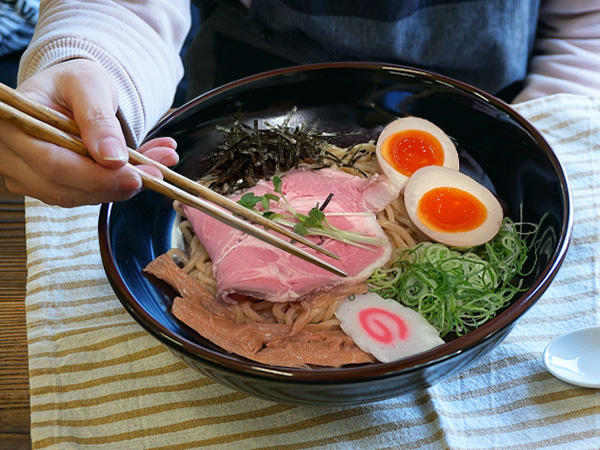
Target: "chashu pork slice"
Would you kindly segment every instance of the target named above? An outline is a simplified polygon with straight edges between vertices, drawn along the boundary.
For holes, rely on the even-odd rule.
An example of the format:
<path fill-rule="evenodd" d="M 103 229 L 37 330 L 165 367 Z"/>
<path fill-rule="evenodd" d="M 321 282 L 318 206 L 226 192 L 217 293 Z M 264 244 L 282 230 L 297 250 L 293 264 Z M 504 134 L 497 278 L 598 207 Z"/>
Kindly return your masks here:
<path fill-rule="evenodd" d="M 381 245 L 370 245 L 362 248 L 333 239 L 316 236 L 307 237 L 341 257 L 338 262 L 310 249 L 305 249 L 321 258 L 325 259 L 348 274 L 346 278 L 340 277 L 290 254 L 223 224 L 207 215 L 187 206 L 183 209 L 213 262 L 213 274 L 217 282 L 217 297 L 224 302 L 235 302 L 247 298 L 282 302 L 299 300 L 315 292 L 361 282 L 367 279 L 375 268 L 382 266 L 390 259 L 392 246 L 376 218 L 375 213 L 379 212 L 398 196 L 398 192 L 385 177 L 378 175 L 365 179 L 332 169 L 313 171 L 298 169 L 290 172 L 283 177 L 282 192 L 297 213 L 307 214 L 317 204 L 322 205 L 330 193 L 334 195 L 324 209 L 328 221 L 337 228 L 380 238 Z M 274 192 L 272 182 L 262 181 L 250 190 L 258 196 Z M 284 212 L 281 207 L 272 203 L 271 211 Z M 241 196 L 232 198 L 237 201 Z"/>

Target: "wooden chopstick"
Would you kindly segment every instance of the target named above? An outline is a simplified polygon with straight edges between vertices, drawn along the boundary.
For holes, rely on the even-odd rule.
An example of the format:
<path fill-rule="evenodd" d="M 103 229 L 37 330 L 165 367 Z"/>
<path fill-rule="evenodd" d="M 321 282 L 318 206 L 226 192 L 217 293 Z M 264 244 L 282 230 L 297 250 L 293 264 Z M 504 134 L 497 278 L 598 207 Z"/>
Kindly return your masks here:
<path fill-rule="evenodd" d="M 270 220 L 265 218 L 261 215 L 242 206 L 228 198 L 220 195 L 200 184 L 194 182 L 159 163 L 128 147 L 129 160 L 136 164 L 152 165 L 161 171 L 165 179 L 177 185 L 185 190 L 220 206 L 242 217 L 252 221 L 311 248 L 332 258 L 339 259 L 337 255 L 315 244 L 309 240 Z M 35 118 L 69 134 L 80 137 L 79 129 L 74 120 L 23 95 L 9 87 L 0 83 L 0 100 L 30 116 Z"/>
<path fill-rule="evenodd" d="M 318 246 L 304 238 L 219 194 L 172 171 L 165 166 L 150 159 L 132 149 L 128 149 L 131 163 L 152 165 L 160 170 L 166 179 L 180 185 L 185 190 L 150 175 L 130 163 L 127 164 L 141 176 L 144 186 L 197 209 L 226 224 L 340 276 L 347 276 L 344 272 L 259 227 L 253 225 L 236 216 L 241 216 L 334 258 L 339 259 L 338 256 Z M 91 157 L 79 137 L 79 130 L 73 120 L 62 114 L 23 96 L 16 91 L 0 83 L 0 119 L 21 128 L 26 133 L 89 157 Z M 229 214 L 216 207 L 213 203 L 235 213 Z M 192 192 L 204 198 L 196 197 L 188 192 Z"/>

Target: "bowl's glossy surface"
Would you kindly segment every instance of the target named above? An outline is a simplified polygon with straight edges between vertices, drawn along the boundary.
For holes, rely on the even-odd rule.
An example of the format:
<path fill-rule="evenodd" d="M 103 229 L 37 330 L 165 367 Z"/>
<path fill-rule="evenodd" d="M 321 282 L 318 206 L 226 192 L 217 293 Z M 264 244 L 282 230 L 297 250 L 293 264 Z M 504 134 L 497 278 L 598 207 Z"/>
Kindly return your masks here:
<path fill-rule="evenodd" d="M 502 102 L 466 85 L 419 70 L 377 64 L 341 63 L 300 67 L 272 72 L 236 82 L 208 93 L 177 110 L 157 126 L 147 139 L 170 135 L 177 140 L 181 159 L 176 170 L 194 179 L 205 169 L 197 162 L 205 152 L 210 152 L 222 139 L 222 133 L 215 129 L 216 125 L 229 125 L 233 114 L 240 113 L 243 120 L 252 123 L 254 119 L 276 122 L 284 118 L 294 106 L 299 109 L 292 123 L 317 123 L 321 130 L 361 132 L 344 139 L 361 142 L 376 138 L 383 127 L 396 117 L 410 115 L 422 117 L 438 125 L 458 143 L 462 170 L 486 185 L 499 197 L 507 215 L 515 219 L 542 224 L 543 243 L 538 247 L 536 267 L 523 280 L 526 290 L 495 318 L 475 331 L 432 350 L 397 362 L 336 369 L 303 370 L 264 366 L 223 352 L 169 315 L 171 295 L 164 287 L 143 275 L 141 268 L 171 247 L 175 216 L 170 199 L 150 191 L 144 191 L 129 201 L 102 206 L 99 228 L 102 257 L 109 280 L 123 305 L 139 323 L 190 366 L 209 377 L 248 394 L 281 402 L 308 404 L 356 404 L 384 399 L 426 387 L 459 371 L 501 342 L 522 314 L 536 302 L 555 276 L 565 255 L 571 233 L 572 224 L 570 195 L 565 175 L 555 155 L 536 129 Z"/>

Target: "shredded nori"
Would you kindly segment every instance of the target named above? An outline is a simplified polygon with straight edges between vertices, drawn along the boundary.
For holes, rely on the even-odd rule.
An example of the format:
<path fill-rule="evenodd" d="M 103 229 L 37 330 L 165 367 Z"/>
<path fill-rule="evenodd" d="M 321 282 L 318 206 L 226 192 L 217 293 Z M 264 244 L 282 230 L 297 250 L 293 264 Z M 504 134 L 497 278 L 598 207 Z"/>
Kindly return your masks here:
<path fill-rule="evenodd" d="M 268 180 L 275 175 L 279 176 L 303 163 L 317 169 L 335 165 L 342 167 L 352 167 L 362 157 L 366 156 L 366 150 L 351 146 L 340 159 L 326 150 L 332 146 L 331 140 L 341 133 L 319 131 L 316 124 L 311 126 L 305 123 L 291 127 L 290 123 L 297 110 L 295 106 L 280 125 L 264 121 L 264 127 L 259 127 L 258 121 L 254 120 L 252 126 L 236 119 L 230 128 L 217 127 L 225 133 L 225 141 L 201 162 L 208 162 L 211 168 L 201 181 L 214 191 L 226 195 L 230 195 L 252 187 L 261 179 Z"/>
<path fill-rule="evenodd" d="M 357 171 L 362 176 L 367 179 L 368 175 L 355 165 L 364 157 L 368 156 L 369 151 L 359 144 L 349 147 L 341 157 L 339 157 L 329 152 L 325 153 L 322 158 L 322 164 L 321 168 L 328 166 L 335 165 L 340 167 L 351 168 Z"/>
<path fill-rule="evenodd" d="M 219 127 L 225 134 L 225 142 L 219 145 L 215 151 L 206 158 L 212 167 L 204 177 L 211 189 L 223 194 L 232 194 L 254 186 L 261 179 L 269 180 L 275 175 L 279 175 L 297 166 L 303 160 L 319 163 L 326 153 L 325 148 L 330 145 L 326 139 L 330 134 L 317 131 L 316 126 L 310 129 L 306 124 L 290 127 L 290 121 L 296 111 L 295 107 L 281 124 L 264 123 L 264 128 L 260 128 L 257 120 L 250 126 L 236 119 L 230 128 Z"/>

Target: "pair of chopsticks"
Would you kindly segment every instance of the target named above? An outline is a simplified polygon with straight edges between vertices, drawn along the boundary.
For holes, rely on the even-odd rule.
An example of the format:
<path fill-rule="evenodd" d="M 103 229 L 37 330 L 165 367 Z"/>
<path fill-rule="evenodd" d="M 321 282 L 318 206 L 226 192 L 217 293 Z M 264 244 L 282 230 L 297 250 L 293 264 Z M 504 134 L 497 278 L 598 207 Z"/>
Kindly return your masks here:
<path fill-rule="evenodd" d="M 128 147 L 129 157 L 128 166 L 132 168 L 140 175 L 144 187 L 155 191 L 203 212 L 225 224 L 239 230 L 337 275 L 346 276 L 344 272 L 301 249 L 261 228 L 267 228 L 330 257 L 340 259 L 336 255 L 282 226 L 197 183 L 190 180 L 136 151 Z M 46 106 L 27 98 L 11 88 L 0 83 L 0 120 L 16 126 L 29 135 L 50 142 L 90 158 L 90 155 L 81 140 L 79 128 L 72 119 Z M 159 169 L 163 175 L 164 181 L 153 176 L 136 167 L 136 164 L 150 165 Z M 229 214 L 216 206 L 217 205 L 234 214 Z M 242 219 L 244 218 L 262 227 L 256 226 Z"/>

